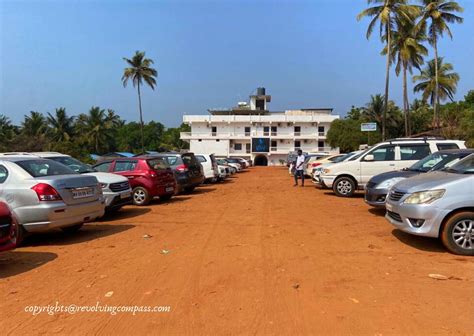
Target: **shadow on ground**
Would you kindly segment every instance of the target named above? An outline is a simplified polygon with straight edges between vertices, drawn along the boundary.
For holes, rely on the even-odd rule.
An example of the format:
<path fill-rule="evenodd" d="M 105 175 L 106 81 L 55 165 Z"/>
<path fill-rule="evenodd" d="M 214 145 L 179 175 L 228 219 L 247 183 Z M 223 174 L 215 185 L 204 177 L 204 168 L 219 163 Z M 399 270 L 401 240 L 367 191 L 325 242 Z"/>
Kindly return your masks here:
<path fill-rule="evenodd" d="M 444 247 L 439 239 L 432 238 L 413 235 L 404 232 L 396 229 L 392 230 L 392 235 L 403 243 L 423 251 L 444 253 L 448 253 Z"/>
<path fill-rule="evenodd" d="M 204 186 L 202 187 L 200 187 L 194 190 L 191 195 L 203 194 L 214 191 L 217 189 L 215 188 L 211 188 Z"/>
<path fill-rule="evenodd" d="M 113 224 L 115 225 L 103 224 L 87 223 L 78 231 L 74 233 L 65 233 L 59 230 L 42 233 L 33 234 L 26 237 L 20 246 L 34 246 L 53 245 L 58 246 L 65 245 L 69 245 L 86 242 L 95 239 L 109 236 L 115 234 L 117 234 L 135 227 L 134 225 L 126 224 Z"/>
<path fill-rule="evenodd" d="M 57 254 L 48 252 L 34 252 L 12 251 L 3 253 L 0 257 L 0 279 L 6 278 L 26 272 L 27 272 L 43 265 L 57 258 Z"/>
<path fill-rule="evenodd" d="M 357 192 L 351 197 L 349 198 L 364 198 L 364 193 L 362 192 Z M 330 191 L 325 191 L 324 194 L 327 195 L 335 197 L 340 197 L 338 196 L 334 193 L 335 192 Z"/>
<path fill-rule="evenodd" d="M 129 206 L 123 208 L 116 212 L 106 214 L 106 215 L 98 221 L 103 222 L 105 222 L 132 218 L 134 217 L 143 215 L 151 211 L 151 209 L 143 207 Z"/>
<path fill-rule="evenodd" d="M 368 211 L 372 214 L 378 216 L 385 217 L 386 211 L 386 209 L 382 208 L 369 208 Z"/>

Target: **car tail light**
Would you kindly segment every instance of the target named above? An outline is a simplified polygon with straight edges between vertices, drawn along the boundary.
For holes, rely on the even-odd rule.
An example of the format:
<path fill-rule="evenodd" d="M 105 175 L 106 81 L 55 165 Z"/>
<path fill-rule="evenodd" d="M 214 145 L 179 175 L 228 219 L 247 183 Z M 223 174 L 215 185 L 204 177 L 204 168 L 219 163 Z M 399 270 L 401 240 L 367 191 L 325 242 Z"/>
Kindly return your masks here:
<path fill-rule="evenodd" d="M 176 167 L 176 169 L 177 171 L 182 172 L 187 172 L 188 170 L 188 168 L 183 164 Z"/>
<path fill-rule="evenodd" d="M 321 165 L 321 163 L 319 162 L 315 162 L 310 165 L 313 167 L 313 168 Z"/>
<path fill-rule="evenodd" d="M 155 171 L 151 170 L 149 170 L 148 173 L 151 177 L 156 177 L 157 175 Z"/>
<path fill-rule="evenodd" d="M 58 201 L 62 199 L 58 192 L 57 193 L 56 189 L 49 185 L 45 183 L 39 183 L 32 187 L 31 189 L 35 191 L 40 201 Z"/>

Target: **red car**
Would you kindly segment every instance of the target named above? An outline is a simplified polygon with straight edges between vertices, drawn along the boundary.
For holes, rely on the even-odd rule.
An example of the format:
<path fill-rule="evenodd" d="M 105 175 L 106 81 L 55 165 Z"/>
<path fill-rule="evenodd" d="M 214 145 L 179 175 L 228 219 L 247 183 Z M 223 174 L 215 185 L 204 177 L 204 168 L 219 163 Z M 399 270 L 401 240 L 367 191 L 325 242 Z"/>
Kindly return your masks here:
<path fill-rule="evenodd" d="M 19 231 L 19 227 L 7 204 L 0 202 L 0 252 L 9 250 L 14 249 L 19 241 L 19 236 L 18 238 Z"/>
<path fill-rule="evenodd" d="M 133 199 L 134 204 L 140 206 L 149 204 L 154 197 L 158 197 L 162 200 L 168 200 L 175 194 L 176 188 L 176 181 L 173 172 L 164 157 L 159 157 L 139 156 L 130 158 L 121 158 L 103 161 L 93 166 L 98 172 L 108 172 L 118 174 L 128 178 L 132 189 Z"/>

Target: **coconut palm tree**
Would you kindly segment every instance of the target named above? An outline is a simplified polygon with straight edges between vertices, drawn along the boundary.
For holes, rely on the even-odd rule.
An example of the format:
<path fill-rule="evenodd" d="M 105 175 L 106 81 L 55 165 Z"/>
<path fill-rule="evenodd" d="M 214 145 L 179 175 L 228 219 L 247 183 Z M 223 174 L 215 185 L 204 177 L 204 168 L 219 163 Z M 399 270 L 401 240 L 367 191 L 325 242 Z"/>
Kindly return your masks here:
<path fill-rule="evenodd" d="M 134 87 L 137 87 L 139 106 L 140 122 L 141 140 L 142 152 L 144 152 L 144 141 L 143 126 L 144 128 L 143 119 L 142 109 L 141 102 L 141 94 L 140 87 L 143 83 L 143 81 L 154 90 L 156 83 L 157 71 L 150 66 L 154 63 L 152 59 L 145 58 L 145 52 L 140 51 L 136 51 L 135 55 L 131 59 L 123 58 L 125 62 L 130 66 L 125 68 L 122 78 L 122 81 L 125 88 L 129 80 L 131 80 Z"/>
<path fill-rule="evenodd" d="M 12 125 L 10 120 L 9 118 L 5 116 L 0 114 L 0 139 L 5 140 L 10 140 L 13 136 L 15 132 L 15 126 Z"/>
<path fill-rule="evenodd" d="M 419 25 L 419 29 L 426 29 L 429 20 L 428 32 L 429 40 L 434 50 L 435 85 L 434 96 L 434 117 L 436 126 L 439 130 L 439 104 L 441 93 L 439 92 L 440 88 L 440 84 L 438 80 L 439 76 L 437 74 L 441 67 L 438 63 L 439 58 L 438 53 L 438 39 L 446 33 L 452 40 L 452 33 L 448 24 L 455 23 L 463 23 L 463 18 L 453 13 L 463 13 L 463 9 L 456 1 L 434 0 L 421 0 L 424 6 L 422 16 Z"/>
<path fill-rule="evenodd" d="M 110 109 L 106 112 L 98 107 L 92 107 L 87 114 L 83 114 L 79 115 L 76 125 L 77 130 L 83 137 L 85 143 L 93 150 L 97 153 L 102 153 L 109 150 L 110 144 L 112 143 L 114 132 L 118 124 L 119 116 L 116 115 L 114 111 Z"/>
<path fill-rule="evenodd" d="M 410 113 L 407 85 L 407 72 L 413 73 L 413 68 L 417 68 L 421 71 L 421 67 L 424 63 L 424 56 L 428 55 L 428 50 L 422 43 L 427 40 L 423 30 L 416 29 L 416 25 L 413 17 L 413 20 L 397 20 L 397 30 L 393 32 L 392 51 L 393 62 L 396 63 L 395 71 L 398 77 L 402 71 L 403 73 L 403 104 L 404 114 L 405 136 L 411 135 L 409 111 Z M 387 54 L 387 48 L 384 48 L 382 54 Z"/>
<path fill-rule="evenodd" d="M 25 115 L 25 119 L 22 123 L 21 133 L 27 136 L 33 137 L 37 137 L 42 136 L 47 132 L 48 127 L 46 119 L 42 113 L 34 111 L 30 111 L 30 115 Z"/>
<path fill-rule="evenodd" d="M 457 89 L 457 84 L 460 78 L 459 74 L 453 71 L 453 66 L 449 63 L 444 63 L 444 59 L 440 57 L 436 63 L 435 60 L 430 60 L 420 74 L 413 77 L 413 82 L 417 83 L 414 88 L 414 93 L 421 92 L 423 101 L 429 101 L 434 108 L 441 99 L 443 101 L 449 98 L 452 101 L 454 101 L 454 95 Z M 433 121 L 435 127 L 439 128 L 439 121 L 436 115 Z M 436 70 L 436 64 L 437 64 L 440 69 Z"/>
<path fill-rule="evenodd" d="M 384 110 L 382 122 L 382 138 L 385 139 L 386 133 L 386 124 L 385 120 L 387 116 L 389 96 L 389 77 L 392 58 L 391 48 L 387 47 L 392 45 L 392 32 L 394 29 L 395 22 L 402 19 L 410 21 L 420 13 L 420 8 L 417 6 L 408 4 L 408 0 L 367 0 L 368 4 L 375 4 L 375 6 L 367 8 L 357 15 L 357 20 L 360 20 L 365 17 L 370 17 L 371 19 L 367 30 L 366 37 L 369 39 L 377 23 L 379 23 L 381 41 L 386 42 L 387 54 L 384 103 Z"/>
<path fill-rule="evenodd" d="M 66 112 L 66 108 L 57 108 L 55 111 L 55 116 L 48 112 L 47 118 L 47 122 L 49 125 L 49 132 L 51 139 L 56 142 L 69 141 L 74 133 L 73 127 L 74 117 L 69 117 Z"/>

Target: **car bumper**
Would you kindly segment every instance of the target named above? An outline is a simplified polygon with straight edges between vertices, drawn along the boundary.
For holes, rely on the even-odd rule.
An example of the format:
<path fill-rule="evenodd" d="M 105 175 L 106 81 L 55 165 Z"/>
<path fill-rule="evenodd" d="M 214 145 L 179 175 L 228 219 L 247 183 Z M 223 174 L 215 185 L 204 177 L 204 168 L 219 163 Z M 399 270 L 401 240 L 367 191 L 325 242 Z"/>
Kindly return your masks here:
<path fill-rule="evenodd" d="M 157 185 L 154 191 L 153 197 L 162 197 L 166 196 L 173 195 L 178 191 L 178 189 L 175 183 L 169 183 L 165 185 Z"/>
<path fill-rule="evenodd" d="M 14 209 L 14 212 L 19 222 L 27 232 L 38 232 L 47 231 L 51 229 L 65 227 L 92 221 L 104 215 L 105 207 L 105 202 L 101 199 L 96 201 L 74 205 L 67 205 L 62 202 L 52 202 L 49 204 L 44 204 L 22 207 Z"/>
<path fill-rule="evenodd" d="M 387 200 L 386 205 L 387 212 L 385 218 L 394 226 L 402 231 L 416 235 L 430 237 L 438 237 L 441 225 L 443 220 L 449 211 L 442 208 L 438 208 L 436 204 L 423 204 L 417 205 L 400 203 Z M 423 224 L 419 227 L 413 225 L 414 220 L 424 220 Z"/>
<path fill-rule="evenodd" d="M 327 188 L 332 188 L 334 182 L 336 178 L 336 176 L 319 175 L 320 183 L 320 184 L 324 184 Z"/>
<path fill-rule="evenodd" d="M 105 207 L 105 211 L 110 211 L 117 210 L 124 206 L 132 203 L 133 202 L 133 198 L 131 194 L 131 192 L 127 197 L 126 193 L 124 196 L 120 195 L 115 196 L 115 198 Z"/>
<path fill-rule="evenodd" d="M 365 202 L 371 206 L 379 208 L 385 208 L 385 201 L 388 193 L 388 189 L 384 189 L 366 188 L 365 190 L 365 194 L 364 198 Z"/>
<path fill-rule="evenodd" d="M 118 192 L 108 191 L 103 190 L 103 195 L 106 208 L 107 209 L 112 206 L 116 203 L 121 200 L 124 200 L 128 198 L 131 199 L 132 197 L 132 189 L 122 191 Z"/>

